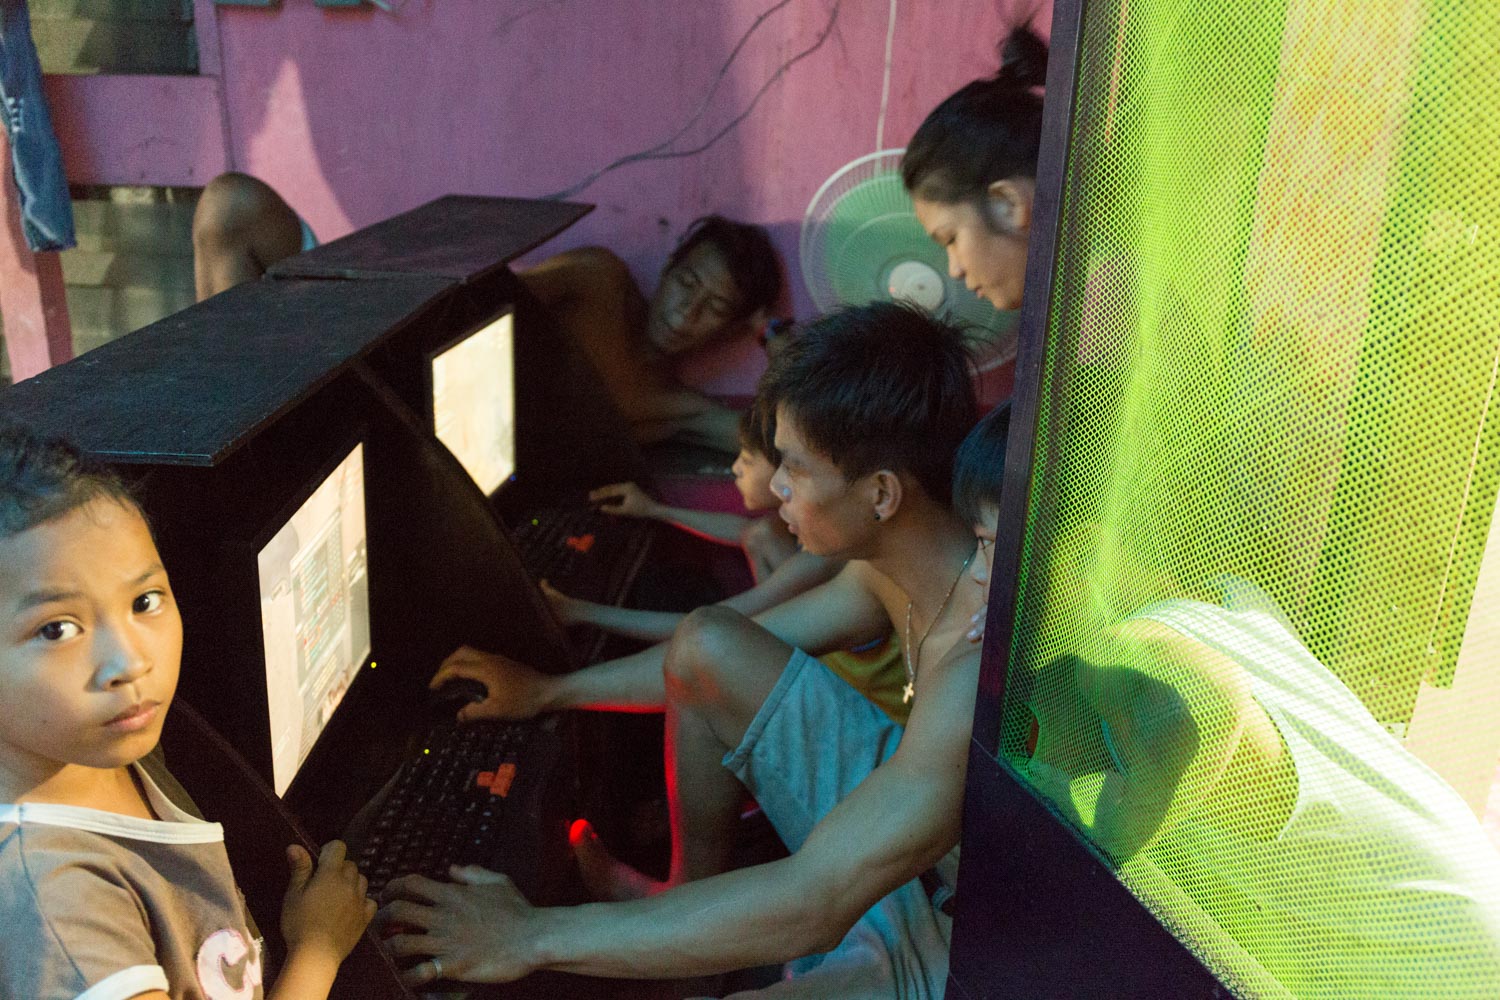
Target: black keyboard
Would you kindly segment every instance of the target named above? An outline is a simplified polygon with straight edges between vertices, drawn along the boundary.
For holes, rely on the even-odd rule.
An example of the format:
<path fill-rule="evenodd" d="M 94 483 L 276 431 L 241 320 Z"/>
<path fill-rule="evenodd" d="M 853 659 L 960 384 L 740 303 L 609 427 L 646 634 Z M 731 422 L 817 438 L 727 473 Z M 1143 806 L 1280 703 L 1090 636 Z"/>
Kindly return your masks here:
<path fill-rule="evenodd" d="M 526 569 L 535 581 L 545 580 L 565 594 L 596 602 L 615 603 L 621 598 L 649 541 L 652 522 L 608 514 L 594 506 L 581 504 L 532 510 L 516 520 L 512 533 Z"/>
<path fill-rule="evenodd" d="M 524 891 L 535 881 L 545 838 L 551 833 L 544 803 L 547 781 L 557 780 L 554 766 L 561 755 L 558 717 L 520 723 L 485 721 L 461 726 L 448 720 L 432 727 L 362 819 L 362 828 L 349 837 L 356 845 L 355 862 L 368 880 L 370 894 L 376 897 L 390 879 L 410 872 L 445 880 L 449 865 L 477 864 L 509 874 Z"/>

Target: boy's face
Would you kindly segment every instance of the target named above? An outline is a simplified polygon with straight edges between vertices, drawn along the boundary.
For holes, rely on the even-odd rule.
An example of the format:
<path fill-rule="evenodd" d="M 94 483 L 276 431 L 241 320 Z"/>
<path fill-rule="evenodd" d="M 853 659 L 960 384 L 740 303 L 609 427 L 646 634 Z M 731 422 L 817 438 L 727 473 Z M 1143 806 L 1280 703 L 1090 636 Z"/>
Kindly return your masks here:
<path fill-rule="evenodd" d="M 864 542 L 873 527 L 872 506 L 863 495 L 862 481 L 850 482 L 828 457 L 814 450 L 804 439 L 795 418 L 784 408 L 779 408 L 774 440 L 783 458 L 771 481 L 771 490 L 781 501 L 779 513 L 806 551 L 818 555 L 860 557 Z"/>
<path fill-rule="evenodd" d="M 745 508 L 749 511 L 759 511 L 773 509 L 780 505 L 780 500 L 771 490 L 770 483 L 777 469 L 764 454 L 742 447 L 732 467 L 736 485 L 742 497 Z"/>
<path fill-rule="evenodd" d="M 100 497 L 61 516 L 0 541 L 0 698 L 8 709 L 0 712 L 0 770 L 22 785 L 48 777 L 67 765 L 113 769 L 140 759 L 156 745 L 177 683 L 182 643 L 181 618 L 147 525 L 137 509 Z"/>
<path fill-rule="evenodd" d="M 979 519 L 974 526 L 974 533 L 979 543 L 979 551 L 971 562 L 968 574 L 982 590 L 987 601 L 994 547 L 998 524 L 998 504 L 986 503 L 981 506 Z"/>
<path fill-rule="evenodd" d="M 728 265 L 719 249 L 711 243 L 703 242 L 696 245 L 676 264 L 666 270 L 648 306 L 647 335 L 650 342 L 665 355 L 677 355 L 704 345 L 727 333 L 740 317 L 742 300 Z"/>

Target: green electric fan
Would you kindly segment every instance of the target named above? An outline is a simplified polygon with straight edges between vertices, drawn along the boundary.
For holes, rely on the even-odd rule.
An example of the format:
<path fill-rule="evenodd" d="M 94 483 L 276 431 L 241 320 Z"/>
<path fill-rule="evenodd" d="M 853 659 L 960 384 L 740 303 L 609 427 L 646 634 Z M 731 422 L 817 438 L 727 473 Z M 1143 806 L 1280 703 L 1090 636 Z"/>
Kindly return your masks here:
<path fill-rule="evenodd" d="M 851 161 L 828 178 L 813 195 L 802 223 L 799 248 L 803 279 L 819 312 L 881 300 L 905 300 L 969 328 L 981 344 L 978 361 L 981 370 L 1000 365 L 1014 356 L 1016 313 L 998 311 L 949 276 L 944 251 L 933 243 L 917 220 L 899 172 L 904 149 L 881 150 Z"/>

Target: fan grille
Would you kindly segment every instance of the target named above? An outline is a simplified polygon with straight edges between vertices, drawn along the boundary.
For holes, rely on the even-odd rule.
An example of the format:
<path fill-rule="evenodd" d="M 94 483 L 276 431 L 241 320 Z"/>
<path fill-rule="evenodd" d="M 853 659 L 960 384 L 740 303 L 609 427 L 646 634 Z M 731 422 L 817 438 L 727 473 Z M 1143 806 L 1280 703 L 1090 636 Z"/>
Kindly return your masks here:
<path fill-rule="evenodd" d="M 1014 357 L 1015 313 L 996 310 L 948 276 L 944 251 L 934 245 L 917 219 L 899 173 L 903 149 L 889 149 L 867 155 L 850 162 L 830 176 L 813 196 L 804 218 L 799 247 L 802 274 L 811 299 L 819 312 L 881 300 L 906 299 L 977 331 L 984 343 L 979 364 L 983 370 Z"/>

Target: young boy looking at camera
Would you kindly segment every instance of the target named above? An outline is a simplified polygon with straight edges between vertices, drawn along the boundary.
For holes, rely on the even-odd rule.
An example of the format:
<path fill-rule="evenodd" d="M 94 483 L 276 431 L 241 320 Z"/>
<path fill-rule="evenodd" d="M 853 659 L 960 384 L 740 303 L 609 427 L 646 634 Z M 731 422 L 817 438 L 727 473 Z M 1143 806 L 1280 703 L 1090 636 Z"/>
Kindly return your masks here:
<path fill-rule="evenodd" d="M 202 821 L 163 765 L 157 745 L 178 679 L 183 627 L 168 579 L 142 511 L 118 479 L 59 441 L 43 441 L 21 428 L 0 428 L 0 704 L 0 886 L 0 995 L 35 1000 L 86 997 L 90 1000 L 251 1000 L 265 996 L 260 943 L 231 873 L 219 824 Z M 323 848 L 317 866 L 300 846 L 287 848 L 291 877 L 280 921 L 289 955 L 270 997 L 285 1000 L 327 997 L 338 967 L 374 913 L 362 878 L 334 841 Z"/>

